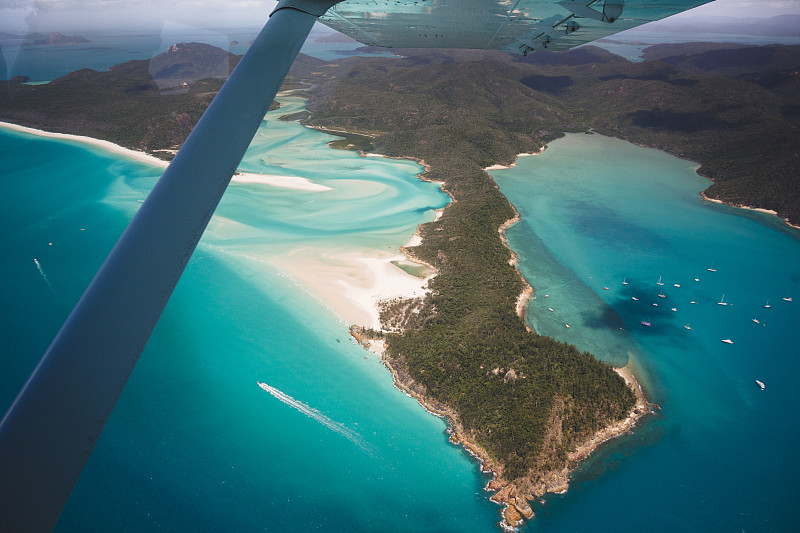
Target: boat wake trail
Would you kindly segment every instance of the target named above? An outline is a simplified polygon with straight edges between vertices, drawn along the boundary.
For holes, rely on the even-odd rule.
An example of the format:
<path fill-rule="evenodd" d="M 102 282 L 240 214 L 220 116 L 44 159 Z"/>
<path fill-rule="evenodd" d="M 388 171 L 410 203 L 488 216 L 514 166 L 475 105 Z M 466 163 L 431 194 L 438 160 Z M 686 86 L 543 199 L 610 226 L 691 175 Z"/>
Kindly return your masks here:
<path fill-rule="evenodd" d="M 47 285 L 48 289 L 55 294 L 53 290 L 52 286 L 40 263 L 39 263 L 38 259 L 34 258 L 33 260 L 39 272 Z"/>
<path fill-rule="evenodd" d="M 265 383 L 258 382 L 259 387 L 266 391 L 278 400 L 320 423 L 324 426 L 343 436 L 355 444 L 364 451 L 370 455 L 374 455 L 374 450 L 359 434 L 340 423 L 333 420 L 324 415 L 315 409 L 297 400 L 275 388 Z"/>

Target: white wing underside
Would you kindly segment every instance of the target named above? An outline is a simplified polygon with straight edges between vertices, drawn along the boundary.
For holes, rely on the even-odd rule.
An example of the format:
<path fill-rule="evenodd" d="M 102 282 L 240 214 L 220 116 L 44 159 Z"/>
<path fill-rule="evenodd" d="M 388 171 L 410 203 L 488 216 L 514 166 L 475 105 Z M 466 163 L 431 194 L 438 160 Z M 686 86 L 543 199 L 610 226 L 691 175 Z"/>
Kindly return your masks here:
<path fill-rule="evenodd" d="M 537 49 L 564 50 L 708 3 L 708 0 L 392 0 L 346 0 L 329 9 L 319 21 L 367 45 L 400 48 L 448 48 L 501 49 L 509 52 L 524 54 Z"/>

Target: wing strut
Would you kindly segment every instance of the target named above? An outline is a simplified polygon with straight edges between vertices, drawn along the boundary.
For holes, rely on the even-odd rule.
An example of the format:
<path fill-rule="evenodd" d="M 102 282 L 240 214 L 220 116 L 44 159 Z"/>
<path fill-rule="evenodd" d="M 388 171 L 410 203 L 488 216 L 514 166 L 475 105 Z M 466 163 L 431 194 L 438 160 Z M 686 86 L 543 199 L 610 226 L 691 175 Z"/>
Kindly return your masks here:
<path fill-rule="evenodd" d="M 316 19 L 338 0 L 281 0 L 270 19 L 185 142 L 115 246 L 0 423 L 0 531 L 51 531 L 137 360 L 231 178 Z"/>

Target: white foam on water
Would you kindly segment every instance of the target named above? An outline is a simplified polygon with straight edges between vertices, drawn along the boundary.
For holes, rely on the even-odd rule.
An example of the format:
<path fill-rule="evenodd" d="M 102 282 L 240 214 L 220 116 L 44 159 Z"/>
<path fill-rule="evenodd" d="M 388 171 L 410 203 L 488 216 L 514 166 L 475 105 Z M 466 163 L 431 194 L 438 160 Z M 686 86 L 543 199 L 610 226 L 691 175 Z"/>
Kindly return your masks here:
<path fill-rule="evenodd" d="M 40 263 L 35 257 L 33 260 L 40 274 L 44 280 L 47 285 L 48 289 L 55 294 L 53 290 L 52 286 Z"/>
<path fill-rule="evenodd" d="M 281 402 L 295 409 L 318 422 L 324 426 L 343 436 L 355 444 L 364 451 L 370 455 L 374 455 L 374 450 L 359 434 L 340 423 L 333 420 L 311 407 L 297 400 L 277 389 L 265 383 L 258 382 L 259 387 L 266 391 Z"/>

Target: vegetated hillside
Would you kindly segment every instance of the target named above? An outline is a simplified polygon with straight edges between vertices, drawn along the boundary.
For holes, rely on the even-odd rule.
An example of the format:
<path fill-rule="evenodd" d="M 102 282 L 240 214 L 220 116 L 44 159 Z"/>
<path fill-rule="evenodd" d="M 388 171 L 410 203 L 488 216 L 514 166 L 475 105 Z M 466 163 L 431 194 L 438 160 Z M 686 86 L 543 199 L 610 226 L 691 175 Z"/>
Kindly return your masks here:
<path fill-rule="evenodd" d="M 413 116 L 427 128 L 433 125 L 451 132 L 434 109 L 420 115 L 409 93 L 419 102 L 438 106 L 437 95 L 443 91 L 465 120 L 452 120 L 452 127 L 463 130 L 466 123 L 504 114 L 489 130 L 504 129 L 504 133 L 493 138 L 505 144 L 509 130 L 523 136 L 535 133 L 542 139 L 561 132 L 589 129 L 660 149 L 702 164 L 699 172 L 715 182 L 705 193 L 732 204 L 772 209 L 796 224 L 800 223 L 800 84 L 800 46 L 779 46 L 747 47 L 701 42 L 693 52 L 693 44 L 659 45 L 646 49 L 645 56 L 660 58 L 635 64 L 592 46 L 563 53 L 538 52 L 525 58 L 486 52 L 400 50 L 405 59 L 357 59 L 339 62 L 347 79 L 372 77 L 376 80 L 363 86 L 372 88 L 379 80 L 398 100 L 390 105 L 366 93 L 353 94 L 351 99 L 373 98 L 374 109 L 386 108 L 387 129 L 412 123 Z M 478 94 L 464 96 L 475 87 L 460 82 L 445 87 L 439 80 L 447 69 L 462 70 L 464 78 L 482 79 L 488 84 L 478 89 Z M 481 94 L 488 91 L 497 97 L 496 104 L 485 105 Z M 511 98 L 520 83 L 535 92 Z M 358 117 L 341 116 L 336 118 L 359 128 Z M 494 157 L 489 150 L 483 154 L 488 162 Z M 464 66 L 480 60 L 481 68 Z M 398 120 L 398 113 L 406 113 L 404 120 Z"/>
<path fill-rule="evenodd" d="M 438 221 L 421 226 L 422 245 L 410 250 L 412 254 L 439 269 L 421 313 L 409 302 L 396 301 L 386 306 L 381 316 L 387 326 L 404 322 L 407 332 L 387 335 L 388 357 L 406 385 L 435 403 L 455 412 L 468 435 L 488 451 L 509 481 L 517 479 L 520 490 L 529 497 L 541 491 L 547 472 L 563 469 L 569 450 L 603 426 L 626 416 L 634 402 L 634 395 L 608 366 L 569 345 L 529 332 L 514 307 L 525 284 L 510 263 L 511 253 L 502 243 L 498 229 L 516 213 L 482 167 L 513 161 L 517 153 L 539 149 L 543 138 L 555 138 L 557 129 L 547 130 L 548 125 L 569 125 L 572 120 L 550 91 L 539 91 L 517 80 L 535 74 L 529 66 L 491 60 L 440 62 L 441 56 L 421 67 L 418 59 L 396 60 L 390 69 L 383 60 L 342 61 L 335 81 L 321 84 L 309 104 L 313 125 L 349 129 L 374 135 L 373 146 L 383 154 L 423 159 L 431 169 L 424 174 L 428 179 L 446 182 L 444 187 L 455 201 Z"/>
<path fill-rule="evenodd" d="M 240 57 L 210 45 L 202 43 L 180 43 L 171 46 L 163 53 L 153 57 L 147 63 L 147 68 L 153 79 L 161 89 L 165 89 L 183 87 L 205 78 L 227 78 L 238 63 Z M 111 70 L 122 70 L 127 64 L 113 66 Z"/>
<path fill-rule="evenodd" d="M 144 151 L 173 150 L 178 149 L 221 87 L 230 71 L 237 65 L 240 57 L 208 45 L 197 43 L 172 45 L 169 50 L 148 60 L 136 60 L 120 64 L 102 72 L 86 69 L 74 72 L 43 85 L 24 85 L 17 80 L 0 83 L 0 120 L 62 133 L 78 134 L 111 141 L 120 145 Z M 292 70 L 302 73 L 324 62 L 301 55 Z M 169 152 L 157 152 L 158 156 L 169 157 Z"/>
<path fill-rule="evenodd" d="M 404 50 L 405 59 L 362 58 L 339 61 L 330 81 L 320 79 L 308 105 L 313 126 L 370 134 L 375 149 L 387 155 L 421 158 L 431 167 L 425 177 L 442 182 L 455 201 L 440 220 L 420 227 L 423 244 L 410 252 L 439 269 L 421 313 L 415 303 L 395 302 L 385 308 L 382 318 L 389 327 L 402 322 L 411 329 L 387 336 L 391 363 L 410 387 L 456 412 L 467 430 L 504 467 L 507 480 L 527 476 L 533 484 L 517 479 L 523 494 L 534 494 L 546 471 L 563 465 L 568 450 L 598 427 L 625 414 L 633 399 L 608 368 L 569 346 L 528 333 L 512 309 L 522 286 L 508 262 L 511 257 L 498 238 L 497 228 L 514 214 L 482 167 L 513 161 L 516 153 L 529 151 L 567 131 L 595 130 L 659 148 L 703 163 L 701 171 L 716 180 L 711 190 L 729 202 L 769 207 L 800 221 L 797 175 L 799 170 L 797 121 L 785 116 L 797 81 L 793 77 L 769 87 L 753 78 L 684 72 L 663 61 L 631 63 L 601 50 L 589 47 L 561 54 L 532 54 L 526 59 L 497 58 L 495 53 Z M 800 47 L 792 47 L 786 57 L 795 58 Z"/>
<path fill-rule="evenodd" d="M 666 45 L 660 45 L 663 60 L 632 64 L 621 71 L 600 74 L 575 71 L 572 75 L 584 89 L 571 91 L 563 97 L 566 103 L 588 110 L 590 123 L 597 131 L 668 151 L 676 155 L 701 163 L 700 173 L 715 181 L 705 194 L 732 204 L 772 209 L 795 224 L 800 222 L 800 47 L 772 46 L 690 53 L 669 54 Z"/>

